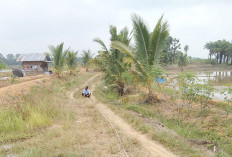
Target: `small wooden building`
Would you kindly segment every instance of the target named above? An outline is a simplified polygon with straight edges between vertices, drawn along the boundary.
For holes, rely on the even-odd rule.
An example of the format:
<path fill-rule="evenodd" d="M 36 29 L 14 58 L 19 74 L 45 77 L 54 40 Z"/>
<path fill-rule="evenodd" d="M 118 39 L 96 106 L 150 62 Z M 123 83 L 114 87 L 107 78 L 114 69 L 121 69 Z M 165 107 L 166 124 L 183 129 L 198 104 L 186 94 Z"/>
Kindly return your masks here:
<path fill-rule="evenodd" d="M 17 62 L 22 62 L 22 66 L 26 73 L 27 74 L 37 74 L 41 73 L 48 72 L 48 63 L 50 63 L 52 62 L 50 56 L 45 54 L 39 53 L 30 53 L 28 54 L 24 54 L 20 55 L 18 59 L 17 58 Z"/>

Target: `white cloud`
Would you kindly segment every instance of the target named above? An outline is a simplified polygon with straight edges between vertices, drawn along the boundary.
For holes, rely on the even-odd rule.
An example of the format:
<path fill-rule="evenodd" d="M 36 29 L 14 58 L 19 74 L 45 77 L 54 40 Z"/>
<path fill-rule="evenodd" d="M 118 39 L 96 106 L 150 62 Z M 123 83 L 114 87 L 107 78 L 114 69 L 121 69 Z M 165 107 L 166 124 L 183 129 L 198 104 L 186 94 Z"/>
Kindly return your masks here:
<path fill-rule="evenodd" d="M 182 45 L 188 44 L 190 47 L 190 55 L 207 58 L 207 51 L 203 49 L 203 45 L 208 41 L 213 40 L 224 39 L 231 40 L 232 33 L 230 30 L 232 26 L 231 15 L 232 2 L 228 0 L 206 0 L 203 2 L 199 0 L 191 1 L 181 0 L 177 1 L 171 0 L 164 1 L 138 0 L 116 0 L 112 1 L 106 0 L 88 0 L 84 1 L 78 0 L 9 0 L 7 1 L 1 1 L 0 10 L 0 43 L 1 41 L 0 53 L 18 53 L 43 52 L 48 51 L 47 45 L 56 45 L 61 42 L 65 42 L 66 47 L 71 46 L 74 50 L 91 49 L 95 53 L 100 47 L 92 41 L 94 37 L 99 37 L 108 43 L 109 33 L 109 25 L 115 25 L 120 28 L 127 26 L 131 29 L 131 14 L 135 12 L 144 18 L 151 30 L 155 25 L 158 18 L 164 13 L 165 17 L 169 22 L 171 35 L 180 39 Z"/>

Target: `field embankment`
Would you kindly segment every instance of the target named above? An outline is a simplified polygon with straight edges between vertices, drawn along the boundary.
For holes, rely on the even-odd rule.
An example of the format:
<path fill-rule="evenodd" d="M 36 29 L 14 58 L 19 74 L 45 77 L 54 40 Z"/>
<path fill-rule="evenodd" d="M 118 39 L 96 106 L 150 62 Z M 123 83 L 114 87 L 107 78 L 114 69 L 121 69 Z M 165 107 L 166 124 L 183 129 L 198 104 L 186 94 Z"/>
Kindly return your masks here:
<path fill-rule="evenodd" d="M 8 104 L 13 102 L 17 102 L 18 100 L 15 98 L 19 97 L 29 91 L 30 87 L 38 85 L 48 85 L 50 82 L 50 78 L 51 80 L 52 76 L 46 75 L 39 75 L 35 76 L 30 76 L 22 78 L 16 78 L 16 80 L 12 84 L 9 82 L 5 80 L 0 81 L 0 84 L 5 86 L 0 88 L 0 101 L 2 105 L 4 104 Z"/>
<path fill-rule="evenodd" d="M 104 85 L 104 81 L 97 86 L 97 96 L 99 100 L 109 104 L 109 107 L 113 110 L 136 129 L 141 132 L 147 135 L 152 139 L 159 142 L 174 152 L 181 156 L 228 156 L 232 155 L 231 149 L 232 145 L 231 133 L 232 119 L 231 106 L 220 104 L 214 105 L 216 104 L 209 105 L 209 109 L 202 112 L 198 103 L 194 103 L 190 106 L 179 101 L 174 97 L 167 97 L 161 102 L 151 105 L 143 103 L 144 96 L 143 92 L 125 96 L 122 98 L 115 92 L 103 87 Z"/>

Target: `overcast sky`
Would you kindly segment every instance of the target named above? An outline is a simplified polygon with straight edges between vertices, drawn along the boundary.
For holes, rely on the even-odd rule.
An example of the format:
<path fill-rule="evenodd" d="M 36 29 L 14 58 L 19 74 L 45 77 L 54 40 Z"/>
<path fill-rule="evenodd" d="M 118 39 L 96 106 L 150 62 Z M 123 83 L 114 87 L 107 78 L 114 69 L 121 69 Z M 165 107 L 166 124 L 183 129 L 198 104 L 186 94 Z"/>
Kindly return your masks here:
<path fill-rule="evenodd" d="M 48 52 L 48 45 L 56 45 L 64 41 L 66 47 L 70 47 L 75 50 L 91 49 L 95 54 L 99 50 L 99 46 L 93 42 L 93 38 L 99 37 L 109 44 L 109 25 L 115 25 L 120 29 L 126 26 L 130 29 L 132 28 L 131 15 L 133 13 L 140 15 L 148 25 L 152 31 L 159 17 L 164 13 L 165 20 L 169 21 L 170 35 L 180 39 L 182 47 L 186 44 L 190 46 L 189 55 L 196 57 L 207 58 L 208 52 L 202 48 L 207 41 L 214 41 L 220 39 L 232 40 L 232 0 L 143 0 L 57 0 L 0 0 L 0 53 L 4 54 L 11 53 L 39 53 Z"/>

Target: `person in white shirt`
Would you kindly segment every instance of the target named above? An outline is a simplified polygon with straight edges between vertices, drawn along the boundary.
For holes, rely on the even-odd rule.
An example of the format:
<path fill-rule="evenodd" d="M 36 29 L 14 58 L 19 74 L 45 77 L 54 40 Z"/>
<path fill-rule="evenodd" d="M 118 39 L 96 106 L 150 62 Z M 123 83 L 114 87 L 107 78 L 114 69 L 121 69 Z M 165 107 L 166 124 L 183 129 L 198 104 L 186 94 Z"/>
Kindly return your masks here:
<path fill-rule="evenodd" d="M 89 97 L 90 99 L 91 94 L 90 89 L 89 91 L 88 86 L 86 86 L 82 93 L 82 96 L 87 97 Z"/>

